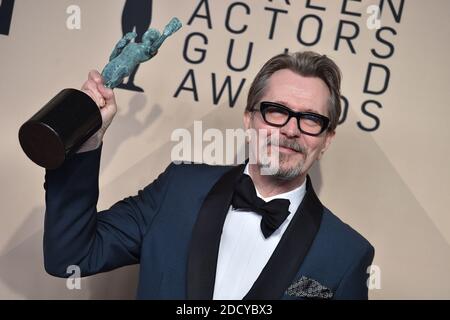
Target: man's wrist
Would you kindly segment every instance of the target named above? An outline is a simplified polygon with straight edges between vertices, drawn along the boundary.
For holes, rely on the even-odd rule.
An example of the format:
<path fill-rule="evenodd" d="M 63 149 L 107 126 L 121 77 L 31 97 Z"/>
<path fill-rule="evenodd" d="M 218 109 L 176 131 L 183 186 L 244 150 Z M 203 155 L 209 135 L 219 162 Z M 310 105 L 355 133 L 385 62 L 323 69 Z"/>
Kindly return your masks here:
<path fill-rule="evenodd" d="M 97 149 L 101 146 L 103 138 L 99 136 L 92 136 L 89 140 L 84 143 L 76 152 L 77 153 L 81 153 L 91 151 Z"/>

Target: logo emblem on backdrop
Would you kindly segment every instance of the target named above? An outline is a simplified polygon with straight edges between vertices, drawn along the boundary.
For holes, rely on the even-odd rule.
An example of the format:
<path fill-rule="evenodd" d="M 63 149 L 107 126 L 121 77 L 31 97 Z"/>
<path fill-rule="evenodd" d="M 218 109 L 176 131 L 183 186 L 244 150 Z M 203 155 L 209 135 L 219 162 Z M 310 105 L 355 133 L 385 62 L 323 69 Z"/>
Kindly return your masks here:
<path fill-rule="evenodd" d="M 149 29 L 151 23 L 153 0 L 127 0 L 125 3 L 122 15 L 122 29 L 123 35 L 134 31 L 137 33 L 136 42 L 141 42 L 143 34 Z M 117 86 L 117 88 L 133 91 L 144 92 L 142 88 L 134 83 L 136 74 L 140 66 L 137 67 L 123 83 Z"/>
<path fill-rule="evenodd" d="M 0 0 L 0 34 L 9 35 L 9 32 L 11 24 L 13 10 L 14 4 L 14 0 Z"/>

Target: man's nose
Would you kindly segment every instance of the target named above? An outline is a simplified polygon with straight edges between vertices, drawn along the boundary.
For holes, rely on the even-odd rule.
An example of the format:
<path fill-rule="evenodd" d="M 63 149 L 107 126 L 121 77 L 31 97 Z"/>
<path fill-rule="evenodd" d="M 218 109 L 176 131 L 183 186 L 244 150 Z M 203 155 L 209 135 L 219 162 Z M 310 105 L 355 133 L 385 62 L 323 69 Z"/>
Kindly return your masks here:
<path fill-rule="evenodd" d="M 281 126 L 280 132 L 285 135 L 289 137 L 297 137 L 300 135 L 300 131 L 298 127 L 298 123 L 296 118 L 294 117 L 292 117 L 282 128 Z"/>

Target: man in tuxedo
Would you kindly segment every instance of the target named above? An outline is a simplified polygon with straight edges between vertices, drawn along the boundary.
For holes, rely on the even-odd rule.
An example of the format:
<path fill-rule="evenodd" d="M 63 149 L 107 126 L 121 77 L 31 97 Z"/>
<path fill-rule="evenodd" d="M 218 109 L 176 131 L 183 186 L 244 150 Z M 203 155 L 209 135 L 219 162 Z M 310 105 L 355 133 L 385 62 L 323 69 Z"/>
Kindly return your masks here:
<path fill-rule="evenodd" d="M 279 138 L 268 143 L 269 155 L 273 156 L 277 150 L 278 166 L 270 175 L 264 174 L 261 159 L 238 166 L 213 166 L 202 164 L 170 164 L 158 178 L 133 196 L 123 199 L 105 211 L 97 212 L 98 180 L 102 139 L 117 110 L 113 91 L 104 87 L 100 73 L 92 70 L 82 89 L 97 102 L 103 118 L 103 127 L 80 148 L 77 154 L 55 170 L 48 170 L 45 177 L 46 211 L 44 234 L 44 259 L 47 272 L 58 277 L 67 277 L 66 270 L 69 265 L 78 265 L 85 276 L 140 262 L 140 276 L 137 297 L 144 299 L 363 299 L 368 299 L 367 270 L 373 259 L 374 249 L 368 241 L 323 206 L 314 192 L 308 172 L 315 161 L 321 158 L 334 138 L 340 112 L 340 70 L 329 57 L 311 52 L 278 55 L 270 59 L 257 74 L 250 88 L 243 122 L 247 129 L 263 130 Z"/>

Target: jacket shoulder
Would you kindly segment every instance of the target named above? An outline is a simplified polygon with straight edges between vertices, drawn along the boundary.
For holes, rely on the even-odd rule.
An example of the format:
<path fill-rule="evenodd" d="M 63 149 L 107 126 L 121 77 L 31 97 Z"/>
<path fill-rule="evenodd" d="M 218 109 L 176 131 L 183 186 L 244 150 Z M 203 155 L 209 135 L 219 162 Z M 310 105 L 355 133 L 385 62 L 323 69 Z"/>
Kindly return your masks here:
<path fill-rule="evenodd" d="M 368 240 L 357 231 L 350 226 L 339 218 L 328 209 L 324 207 L 323 215 L 322 220 L 321 229 L 323 228 L 325 232 L 324 234 L 331 238 L 327 239 L 333 242 L 340 247 L 345 249 L 347 251 L 356 252 L 360 253 L 370 251 L 374 252 L 374 248 Z"/>
<path fill-rule="evenodd" d="M 229 170 L 233 168 L 233 166 L 227 165 L 211 165 L 203 163 L 187 162 L 171 162 L 168 168 L 174 175 L 179 176 L 195 176 L 196 178 L 220 176 Z"/>

